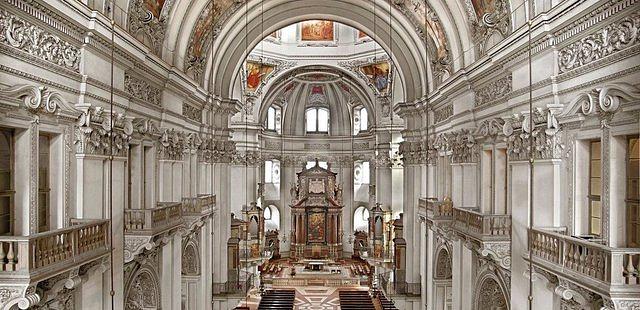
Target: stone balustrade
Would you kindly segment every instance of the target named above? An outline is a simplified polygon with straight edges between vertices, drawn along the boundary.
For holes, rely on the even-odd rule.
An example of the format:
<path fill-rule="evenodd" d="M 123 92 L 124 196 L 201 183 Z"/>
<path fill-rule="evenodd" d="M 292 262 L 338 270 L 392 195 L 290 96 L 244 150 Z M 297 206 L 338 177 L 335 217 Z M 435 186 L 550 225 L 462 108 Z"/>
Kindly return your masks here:
<path fill-rule="evenodd" d="M 69 227 L 35 234 L 28 236 L 0 236 L 0 279 L 26 279 L 37 278 L 41 280 L 53 276 L 70 268 L 77 267 L 109 254 L 110 249 L 109 226 L 109 220 L 84 220 L 73 222 Z"/>
<path fill-rule="evenodd" d="M 158 234 L 176 227 L 183 224 L 182 213 L 182 202 L 159 202 L 156 208 L 146 209 L 125 209 L 124 218 L 125 234 L 138 235 L 145 235 L 149 236 Z"/>
<path fill-rule="evenodd" d="M 425 209 L 427 218 L 433 221 L 447 221 L 453 219 L 453 203 L 449 200 L 443 201 L 432 198 L 419 198 L 419 207 Z"/>
<path fill-rule="evenodd" d="M 182 199 L 182 212 L 183 216 L 199 216 L 207 214 L 213 211 L 216 204 L 216 195 L 203 194 L 196 197 L 187 197 Z"/>
<path fill-rule="evenodd" d="M 562 230 L 551 228 L 535 228 L 530 230 L 531 246 L 531 259 L 534 265 L 541 266 L 545 269 L 564 276 L 570 277 L 580 282 L 581 279 L 586 281 L 580 283 L 594 284 L 590 280 L 595 280 L 601 292 L 610 292 L 619 289 L 624 292 L 640 294 L 640 248 L 615 248 L 564 234 Z"/>
<path fill-rule="evenodd" d="M 480 241 L 507 241 L 511 239 L 511 215 L 506 215 L 486 214 L 467 209 L 454 207 L 452 211 L 453 215 L 453 226 L 456 231 L 472 237 Z"/>

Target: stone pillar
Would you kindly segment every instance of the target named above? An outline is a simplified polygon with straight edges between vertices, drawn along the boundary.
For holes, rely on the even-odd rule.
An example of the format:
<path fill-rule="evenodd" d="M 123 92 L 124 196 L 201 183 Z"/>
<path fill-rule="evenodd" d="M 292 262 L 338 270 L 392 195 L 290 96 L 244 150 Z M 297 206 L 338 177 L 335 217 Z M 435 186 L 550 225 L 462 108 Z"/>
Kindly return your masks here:
<path fill-rule="evenodd" d="M 226 259 L 227 255 L 227 242 L 230 236 L 231 209 L 229 203 L 229 193 L 231 190 L 231 183 L 229 163 L 223 162 L 213 164 L 214 190 L 214 194 L 216 194 L 217 204 L 217 211 L 214 215 L 214 244 L 211 257 L 219 259 L 213 259 L 214 263 L 213 270 L 213 283 L 222 283 L 227 281 L 227 268 L 228 264 Z"/>
<path fill-rule="evenodd" d="M 349 243 L 348 240 L 352 237 L 354 232 L 353 227 L 353 214 L 355 210 L 355 205 L 353 204 L 354 194 L 354 185 L 353 174 L 354 162 L 350 155 L 346 157 L 340 158 L 337 164 L 337 169 L 332 167 L 332 171 L 338 173 L 336 182 L 342 184 L 343 188 L 343 202 L 344 206 L 341 218 L 342 220 L 342 230 L 343 234 L 342 238 L 343 250 L 343 255 L 350 257 L 353 252 L 353 243 Z"/>
<path fill-rule="evenodd" d="M 426 223 L 426 219 L 422 216 L 419 218 L 420 232 L 420 253 L 419 257 L 420 261 L 420 269 L 421 297 L 420 304 L 422 309 L 426 308 L 427 300 L 427 276 L 428 264 L 427 264 L 429 256 L 428 249 L 428 239 Z"/>
<path fill-rule="evenodd" d="M 124 120 L 115 124 L 113 131 L 123 138 L 123 143 L 114 144 L 112 149 L 109 149 L 110 141 L 109 131 L 105 130 L 109 125 L 109 113 L 99 112 L 90 108 L 84 111 L 83 121 L 76 130 L 76 135 L 79 139 L 76 143 L 76 174 L 77 178 L 76 207 L 75 217 L 86 219 L 100 219 L 109 218 L 110 208 L 112 208 L 112 236 L 111 241 L 113 249 L 113 276 L 115 296 L 115 309 L 123 309 L 124 285 L 117 285 L 124 282 L 124 253 L 123 216 L 127 200 L 127 158 L 132 125 L 130 120 L 121 115 L 114 115 L 114 119 Z M 103 273 L 102 290 L 108 297 L 110 272 Z M 105 305 L 110 308 L 111 298 L 105 298 Z M 102 146 L 96 146 L 92 143 L 98 138 Z M 103 199 L 96 199 L 96 197 L 103 197 Z"/>
<path fill-rule="evenodd" d="M 181 309 L 182 285 L 182 273 L 181 275 L 182 267 L 182 235 L 180 232 L 176 232 L 173 236 L 171 243 L 171 248 L 173 253 L 172 262 L 171 286 L 172 286 L 171 294 L 172 296 L 171 309 Z"/>
<path fill-rule="evenodd" d="M 16 130 L 15 139 L 15 189 L 21 189 L 15 192 L 15 205 L 21 207 L 16 207 L 14 234 L 23 236 L 38 233 L 38 194 L 39 144 L 39 119 L 36 117 L 25 130 Z M 82 183 L 77 183 L 80 185 L 79 192 L 82 187 Z"/>
<path fill-rule="evenodd" d="M 296 177 L 296 161 L 293 157 L 287 156 L 281 161 L 280 190 L 280 203 L 281 207 L 280 212 L 280 238 L 281 248 L 280 252 L 283 257 L 287 257 L 290 253 L 291 245 L 293 241 L 292 236 L 293 227 L 292 226 L 292 217 L 290 205 L 291 199 L 292 201 L 291 189 L 295 187 Z"/>
<path fill-rule="evenodd" d="M 422 284 L 425 288 L 426 292 L 422 292 L 426 299 L 425 305 L 425 309 L 435 309 L 435 297 L 433 281 L 434 277 L 434 273 L 433 266 L 436 253 L 434 252 L 435 246 L 435 242 L 432 224 L 427 223 L 426 224 L 426 277 L 425 282 L 427 282 Z"/>
<path fill-rule="evenodd" d="M 403 213 L 405 218 L 404 229 L 404 238 L 406 241 L 406 283 L 415 283 L 419 282 L 419 255 L 420 228 L 416 220 L 418 217 L 418 203 L 423 185 L 421 170 L 421 165 L 417 162 L 413 162 L 405 160 L 404 169 L 404 185 L 403 196 L 405 200 Z"/>

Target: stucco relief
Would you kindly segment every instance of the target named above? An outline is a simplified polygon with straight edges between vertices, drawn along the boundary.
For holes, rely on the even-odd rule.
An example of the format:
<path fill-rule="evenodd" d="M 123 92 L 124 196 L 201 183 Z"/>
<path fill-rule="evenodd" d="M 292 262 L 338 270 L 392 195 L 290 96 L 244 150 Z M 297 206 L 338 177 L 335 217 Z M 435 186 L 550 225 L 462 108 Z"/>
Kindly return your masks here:
<path fill-rule="evenodd" d="M 170 12 L 174 0 L 132 0 L 129 5 L 129 17 L 128 24 L 129 32 L 135 36 L 143 43 L 148 45 L 157 55 L 161 55 L 162 44 L 163 44 Z"/>
<path fill-rule="evenodd" d="M 75 131 L 76 154 L 105 155 L 111 155 L 121 157 L 126 157 L 133 130 L 133 125 L 130 119 L 123 114 L 115 112 L 111 113 L 100 107 L 90 107 L 83 112 L 78 119 Z"/>
<path fill-rule="evenodd" d="M 636 11 L 634 14 L 616 22 L 610 24 L 598 31 L 578 41 L 560 49 L 558 58 L 560 72 L 564 73 L 601 59 L 620 51 L 640 43 L 640 12 Z"/>
<path fill-rule="evenodd" d="M 73 71 L 78 72 L 81 58 L 81 50 L 75 46 L 59 37 L 50 33 L 43 29 L 27 21 L 4 10 L 0 10 L 0 43 L 5 44 L 35 57 Z"/>

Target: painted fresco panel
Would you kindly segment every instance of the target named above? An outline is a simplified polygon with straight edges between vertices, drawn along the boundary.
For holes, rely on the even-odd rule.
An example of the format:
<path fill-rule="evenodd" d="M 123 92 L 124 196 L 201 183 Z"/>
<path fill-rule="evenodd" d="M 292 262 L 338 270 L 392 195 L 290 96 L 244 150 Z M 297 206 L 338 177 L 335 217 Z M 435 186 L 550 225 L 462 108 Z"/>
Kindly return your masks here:
<path fill-rule="evenodd" d="M 310 21 L 306 21 L 301 23 L 301 40 L 306 41 L 334 41 L 334 23 L 331 21 L 315 20 Z"/>

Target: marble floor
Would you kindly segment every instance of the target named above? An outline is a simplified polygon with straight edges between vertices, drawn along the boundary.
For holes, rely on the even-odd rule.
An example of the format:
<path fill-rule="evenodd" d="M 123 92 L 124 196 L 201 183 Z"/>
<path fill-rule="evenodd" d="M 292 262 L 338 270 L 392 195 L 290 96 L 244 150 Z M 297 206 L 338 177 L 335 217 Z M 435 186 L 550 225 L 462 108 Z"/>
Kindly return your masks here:
<path fill-rule="evenodd" d="M 343 288 L 314 286 L 304 286 L 306 287 L 284 288 L 277 288 L 280 289 L 295 289 L 296 291 L 295 305 L 294 310 L 335 310 L 340 309 L 339 295 L 338 290 L 368 290 L 368 287 L 356 288 Z M 248 307 L 252 310 L 257 309 L 260 299 L 256 291 L 251 295 L 243 305 Z"/>

